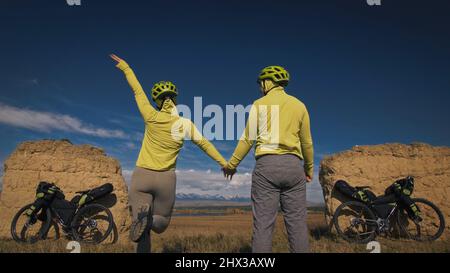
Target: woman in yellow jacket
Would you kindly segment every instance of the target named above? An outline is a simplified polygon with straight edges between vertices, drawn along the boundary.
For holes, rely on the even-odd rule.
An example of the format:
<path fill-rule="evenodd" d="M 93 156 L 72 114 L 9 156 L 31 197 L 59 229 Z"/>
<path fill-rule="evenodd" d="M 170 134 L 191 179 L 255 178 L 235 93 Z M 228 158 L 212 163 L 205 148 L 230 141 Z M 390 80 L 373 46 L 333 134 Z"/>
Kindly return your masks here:
<path fill-rule="evenodd" d="M 178 92 L 174 84 L 168 81 L 162 81 L 155 84 L 151 91 L 152 100 L 156 103 L 158 111 L 151 105 L 145 93 L 133 71 L 125 61 L 113 54 L 110 57 L 117 62 L 117 66 L 124 74 L 130 86 L 134 93 L 137 105 L 145 123 L 145 132 L 136 166 L 132 176 L 129 194 L 129 201 L 132 209 L 133 221 L 130 231 L 130 239 L 137 243 L 137 252 L 150 252 L 151 248 L 150 231 L 161 233 L 168 227 L 175 199 L 176 177 L 175 170 L 177 157 L 185 139 L 190 139 L 201 149 L 219 164 L 222 168 L 226 166 L 227 162 L 210 142 L 204 138 L 191 121 L 179 116 L 176 107 L 176 99 Z"/>

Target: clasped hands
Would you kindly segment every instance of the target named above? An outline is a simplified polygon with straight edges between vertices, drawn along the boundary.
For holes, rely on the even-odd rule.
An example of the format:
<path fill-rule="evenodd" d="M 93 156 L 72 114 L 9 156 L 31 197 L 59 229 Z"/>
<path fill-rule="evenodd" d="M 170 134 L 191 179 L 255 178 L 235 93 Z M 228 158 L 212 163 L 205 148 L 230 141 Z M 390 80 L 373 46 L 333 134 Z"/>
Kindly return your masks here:
<path fill-rule="evenodd" d="M 225 178 L 229 179 L 231 182 L 233 175 L 238 171 L 235 169 L 233 169 L 228 166 L 226 166 L 222 168 L 223 173 Z"/>

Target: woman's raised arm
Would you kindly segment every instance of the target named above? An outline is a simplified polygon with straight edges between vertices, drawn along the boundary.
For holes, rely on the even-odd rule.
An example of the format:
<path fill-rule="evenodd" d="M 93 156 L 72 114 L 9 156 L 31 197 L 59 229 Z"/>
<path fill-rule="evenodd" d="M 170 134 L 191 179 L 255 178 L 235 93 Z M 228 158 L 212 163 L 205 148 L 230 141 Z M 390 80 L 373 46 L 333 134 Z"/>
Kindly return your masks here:
<path fill-rule="evenodd" d="M 129 84 L 135 95 L 135 97 L 138 107 L 143 118 L 146 121 L 153 119 L 157 112 L 153 107 L 149 101 L 141 85 L 137 79 L 133 71 L 125 61 L 114 54 L 111 54 L 110 57 L 117 62 L 116 67 L 120 69 L 124 73 Z"/>

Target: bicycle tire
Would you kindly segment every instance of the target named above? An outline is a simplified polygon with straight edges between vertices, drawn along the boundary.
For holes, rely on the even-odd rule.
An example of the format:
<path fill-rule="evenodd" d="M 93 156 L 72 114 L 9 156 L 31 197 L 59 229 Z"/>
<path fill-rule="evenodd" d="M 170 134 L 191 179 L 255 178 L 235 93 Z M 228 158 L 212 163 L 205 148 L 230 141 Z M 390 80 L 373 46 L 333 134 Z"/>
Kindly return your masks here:
<path fill-rule="evenodd" d="M 17 222 L 22 215 L 23 215 L 25 211 L 29 209 L 33 204 L 29 204 L 20 209 L 16 214 L 13 219 L 11 225 L 11 230 L 10 228 L 11 235 L 14 241 L 22 243 L 30 243 L 32 244 L 44 238 L 50 227 L 51 223 L 51 212 L 49 208 L 45 208 L 45 221 L 37 220 L 38 221 L 42 222 L 42 224 L 37 235 L 38 236 L 33 237 L 32 239 L 28 240 L 25 238 L 23 238 L 23 233 L 27 231 L 23 229 L 22 229 L 20 233 L 22 234 L 20 236 L 17 232 Z"/>
<path fill-rule="evenodd" d="M 445 229 L 445 220 L 443 215 L 439 208 L 433 203 L 423 198 L 412 198 L 412 201 L 423 211 L 423 207 L 420 203 L 424 204 L 430 207 L 435 211 L 438 216 L 439 220 L 439 226 L 437 231 L 435 234 L 428 238 L 422 238 L 420 235 L 420 229 L 421 229 L 420 225 L 416 225 L 416 230 L 418 230 L 418 235 L 413 235 L 408 231 L 407 226 L 404 220 L 404 218 L 400 218 L 405 214 L 398 213 L 397 216 L 397 222 L 403 232 L 408 235 L 408 237 L 414 240 L 419 241 L 432 241 L 436 240 L 441 236 Z"/>
<path fill-rule="evenodd" d="M 349 202 L 342 203 L 336 210 L 333 216 L 333 222 L 337 232 L 337 234 L 345 240 L 351 243 L 367 243 L 373 240 L 376 234 L 376 216 L 369 207 L 361 202 L 355 201 L 347 201 Z M 370 228 L 369 234 L 367 238 L 361 239 L 355 239 L 347 235 L 342 229 L 339 223 L 339 217 L 345 208 L 347 207 L 351 208 L 351 206 L 356 207 L 361 207 L 372 221 L 374 221 L 374 224 L 370 224 L 366 223 L 366 226 Z"/>
<path fill-rule="evenodd" d="M 71 225 L 72 233 L 73 236 L 76 241 L 94 244 L 99 244 L 105 240 L 110 235 L 112 231 L 114 226 L 114 222 L 112 214 L 110 210 L 106 207 L 102 205 L 97 203 L 93 203 L 82 207 L 75 215 Z M 106 213 L 107 221 L 109 223 L 108 227 L 105 232 L 101 236 L 101 237 L 92 242 L 85 239 L 81 233 L 79 229 L 81 225 L 77 223 L 83 219 L 79 219 L 86 213 L 90 210 L 95 209 L 95 208 Z"/>

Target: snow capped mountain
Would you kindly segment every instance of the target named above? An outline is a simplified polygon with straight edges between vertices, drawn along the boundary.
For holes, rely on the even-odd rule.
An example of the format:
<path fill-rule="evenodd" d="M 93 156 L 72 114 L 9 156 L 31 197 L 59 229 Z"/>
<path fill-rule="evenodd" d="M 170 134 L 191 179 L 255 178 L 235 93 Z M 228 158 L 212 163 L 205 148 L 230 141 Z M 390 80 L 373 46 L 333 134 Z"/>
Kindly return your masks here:
<path fill-rule="evenodd" d="M 200 200 L 215 201 L 223 201 L 244 202 L 250 202 L 250 198 L 248 197 L 242 197 L 238 195 L 232 196 L 225 196 L 216 194 L 212 195 L 211 194 L 207 194 L 201 195 L 203 194 L 187 193 L 189 194 L 183 193 L 179 193 L 177 194 L 176 195 L 176 200 L 183 201 L 196 201 Z"/>

